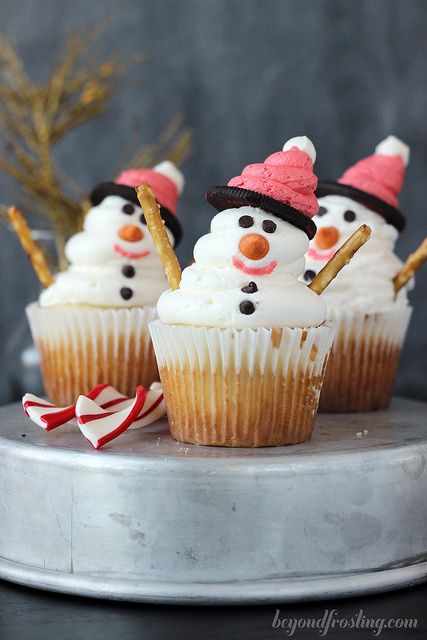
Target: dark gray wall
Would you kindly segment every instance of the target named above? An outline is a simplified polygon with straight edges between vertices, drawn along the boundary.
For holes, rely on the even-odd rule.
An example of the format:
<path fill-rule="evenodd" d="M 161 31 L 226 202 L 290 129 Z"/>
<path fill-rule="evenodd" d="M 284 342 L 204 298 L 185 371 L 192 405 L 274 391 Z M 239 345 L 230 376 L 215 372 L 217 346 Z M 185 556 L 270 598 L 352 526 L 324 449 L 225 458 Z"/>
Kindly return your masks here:
<path fill-rule="evenodd" d="M 188 230 L 179 256 L 187 262 L 195 239 L 207 230 L 212 212 L 203 200 L 204 189 L 234 176 L 247 162 L 260 161 L 293 135 L 308 134 L 314 141 L 318 150 L 317 174 L 322 177 L 336 178 L 350 163 L 371 152 L 378 141 L 393 132 L 411 145 L 412 155 L 401 202 L 409 223 L 399 242 L 398 253 L 404 258 L 426 234 L 427 166 L 427 3 L 423 0 L 241 0 L 77 0 L 1 0 L 2 30 L 15 35 L 32 73 L 39 78 L 69 30 L 98 20 L 112 9 L 117 9 L 118 22 L 104 40 L 106 49 L 119 46 L 127 53 L 143 48 L 151 57 L 122 89 L 105 117 L 84 127 L 62 144 L 57 157 L 64 168 L 87 189 L 113 174 L 132 136 L 132 123 L 138 118 L 141 140 L 152 142 L 175 113 L 184 111 L 194 131 L 194 153 L 184 168 L 188 180 L 181 208 L 181 217 Z M 16 367 L 11 339 L 23 330 L 22 314 L 25 303 L 36 296 L 38 286 L 11 233 L 0 228 L 1 340 L 0 348 L 5 370 Z M 412 397 L 427 398 L 427 270 L 426 266 L 412 295 L 415 311 L 401 364 L 397 391 Z M 4 400 L 8 394 L 3 367 L 0 382 L 0 399 Z M 6 182 L 0 177 L 0 190 L 5 193 Z"/>

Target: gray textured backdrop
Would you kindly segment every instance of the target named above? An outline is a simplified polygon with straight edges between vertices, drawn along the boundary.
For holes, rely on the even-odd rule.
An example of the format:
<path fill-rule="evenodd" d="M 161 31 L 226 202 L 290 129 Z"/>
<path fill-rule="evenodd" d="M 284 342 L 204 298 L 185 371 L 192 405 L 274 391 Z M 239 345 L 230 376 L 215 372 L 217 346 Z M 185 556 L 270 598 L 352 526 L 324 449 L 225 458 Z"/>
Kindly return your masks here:
<path fill-rule="evenodd" d="M 1 0 L 1 29 L 15 37 L 33 75 L 40 78 L 69 30 L 98 20 L 113 8 L 119 13 L 117 23 L 104 40 L 105 49 L 120 46 L 127 54 L 142 48 L 149 53 L 149 61 L 126 83 L 105 117 L 85 126 L 65 140 L 58 152 L 58 160 L 66 170 L 88 190 L 100 180 L 110 177 L 134 133 L 133 123 L 138 119 L 140 141 L 152 142 L 176 112 L 184 112 L 195 134 L 193 155 L 184 167 L 188 182 L 181 206 L 181 217 L 188 230 L 179 257 L 188 261 L 195 239 L 207 230 L 212 212 L 203 200 L 204 189 L 234 176 L 247 162 L 260 161 L 293 135 L 308 134 L 314 141 L 318 150 L 317 172 L 320 177 L 336 178 L 349 164 L 372 151 L 378 140 L 393 132 L 411 145 L 412 156 L 400 205 L 408 217 L 408 225 L 399 242 L 398 253 L 404 258 L 426 234 L 427 106 L 427 3 L 423 0 L 358 0 L 123 0 L 119 3 L 112 0 Z M 17 370 L 16 352 L 24 331 L 23 310 L 26 302 L 36 297 L 38 285 L 12 234 L 2 226 L 0 230 L 1 340 L 0 402 L 13 394 L 10 379 Z M 412 295 L 415 311 L 400 368 L 398 391 L 411 397 L 427 398 L 427 266 Z M 0 175 L 0 188 L 4 196 L 7 183 Z"/>

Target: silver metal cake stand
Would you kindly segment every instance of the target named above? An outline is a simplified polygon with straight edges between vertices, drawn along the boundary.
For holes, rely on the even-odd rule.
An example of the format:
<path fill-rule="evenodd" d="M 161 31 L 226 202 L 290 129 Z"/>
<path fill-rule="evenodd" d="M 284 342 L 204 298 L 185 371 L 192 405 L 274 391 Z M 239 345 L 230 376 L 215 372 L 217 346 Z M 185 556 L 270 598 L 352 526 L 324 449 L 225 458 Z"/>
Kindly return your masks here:
<path fill-rule="evenodd" d="M 144 430 L 129 432 L 100 451 L 94 451 L 72 424 L 47 434 L 28 421 L 18 404 L 0 408 L 0 578 L 45 589 L 104 598 L 163 603 L 218 604 L 268 603 L 344 596 L 389 590 L 420 582 L 427 579 L 427 404 L 396 398 L 388 411 L 374 414 L 319 416 L 312 442 L 300 445 L 258 450 L 213 448 L 179 444 L 170 437 L 164 420 Z"/>

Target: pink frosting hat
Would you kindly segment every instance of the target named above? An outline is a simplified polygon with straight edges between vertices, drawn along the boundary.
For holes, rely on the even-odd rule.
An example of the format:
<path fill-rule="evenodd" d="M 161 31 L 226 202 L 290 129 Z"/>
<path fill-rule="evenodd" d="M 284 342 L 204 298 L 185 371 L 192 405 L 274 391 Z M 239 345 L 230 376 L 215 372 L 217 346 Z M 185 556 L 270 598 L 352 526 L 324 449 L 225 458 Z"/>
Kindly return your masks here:
<path fill-rule="evenodd" d="M 342 195 L 359 202 L 384 217 L 386 221 L 394 226 L 400 231 L 404 228 L 405 220 L 402 214 L 398 209 L 398 197 L 402 188 L 406 167 L 409 161 L 409 147 L 395 136 L 391 135 L 377 145 L 374 154 L 361 160 L 347 170 L 337 182 L 320 182 L 317 191 L 317 197 L 328 195 Z"/>
<path fill-rule="evenodd" d="M 316 156 L 315 148 L 310 140 L 304 136 L 293 138 L 286 142 L 282 150 L 267 157 L 263 163 L 251 164 L 244 168 L 241 175 L 231 179 L 227 186 L 217 186 L 210 188 L 206 194 L 206 199 L 219 211 L 231 208 L 239 208 L 243 206 L 251 206 L 260 208 L 296 226 L 304 231 L 310 239 L 314 237 L 316 230 L 316 225 L 311 219 L 317 212 L 319 207 L 315 194 L 315 190 L 317 186 L 317 178 L 313 172 L 313 166 Z"/>
<path fill-rule="evenodd" d="M 173 233 L 176 245 L 181 238 L 182 234 L 181 226 L 176 216 L 178 199 L 184 185 L 184 179 L 182 174 L 176 166 L 170 161 L 164 161 L 152 168 L 132 169 L 124 171 L 112 182 L 103 182 L 97 185 L 90 194 L 90 201 L 94 207 L 101 203 L 107 196 L 118 195 L 140 207 L 135 191 L 135 187 L 148 182 L 153 190 L 156 199 L 161 208 L 162 216 L 166 225 Z"/>

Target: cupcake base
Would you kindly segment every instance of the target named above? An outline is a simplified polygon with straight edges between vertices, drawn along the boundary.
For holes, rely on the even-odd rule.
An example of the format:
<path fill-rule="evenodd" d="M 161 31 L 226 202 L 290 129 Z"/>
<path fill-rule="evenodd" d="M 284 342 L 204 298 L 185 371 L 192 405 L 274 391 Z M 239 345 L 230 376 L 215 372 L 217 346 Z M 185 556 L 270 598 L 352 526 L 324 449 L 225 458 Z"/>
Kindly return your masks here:
<path fill-rule="evenodd" d="M 220 376 L 213 376 L 206 370 L 195 373 L 188 367 L 165 367 L 159 370 L 166 400 L 171 399 L 168 405 L 168 415 L 171 434 L 177 441 L 205 445 L 235 447 L 251 447 L 274 446 L 304 442 L 311 438 L 322 380 L 322 375 L 309 377 L 299 370 L 295 376 L 275 375 L 271 370 L 263 374 L 258 370 L 251 375 L 247 370 L 241 370 L 237 377 L 233 369 L 222 372 Z M 198 401 L 194 403 L 194 396 L 199 397 Z"/>
<path fill-rule="evenodd" d="M 176 440 L 195 444 L 232 447 L 257 447 L 293 444 L 309 440 L 312 434 L 325 367 L 334 332 L 330 325 L 305 330 L 299 329 L 224 329 L 165 325 L 158 321 L 149 325 L 159 365 L 160 376 L 164 391 L 171 433 Z"/>
<path fill-rule="evenodd" d="M 329 413 L 342 412 L 364 412 L 381 410 L 388 407 L 392 396 L 401 349 L 409 322 L 412 309 L 407 308 L 372 315 L 344 313 L 336 311 L 330 312 L 331 320 L 335 322 L 337 327 L 337 334 L 333 344 L 324 379 L 319 406 L 319 412 Z"/>
<path fill-rule="evenodd" d="M 65 406 L 74 403 L 79 395 L 87 393 L 98 384 L 109 383 L 125 395 L 133 396 L 137 385 L 141 384 L 148 388 L 153 381 L 159 380 L 159 375 L 148 327 L 148 322 L 157 316 L 154 308 L 111 309 L 69 308 L 43 308 L 36 304 L 32 304 L 26 309 L 35 343 L 39 352 L 41 371 L 46 393 L 51 402 L 60 406 Z"/>

